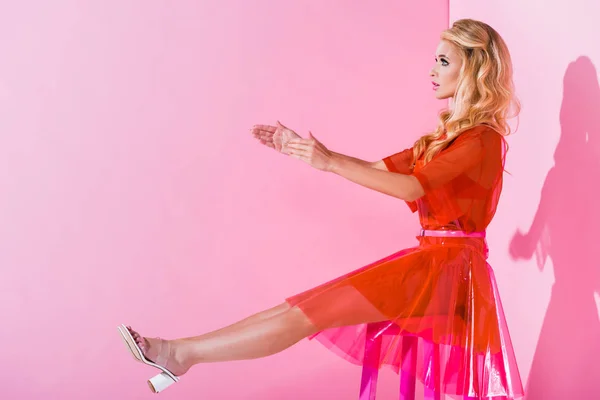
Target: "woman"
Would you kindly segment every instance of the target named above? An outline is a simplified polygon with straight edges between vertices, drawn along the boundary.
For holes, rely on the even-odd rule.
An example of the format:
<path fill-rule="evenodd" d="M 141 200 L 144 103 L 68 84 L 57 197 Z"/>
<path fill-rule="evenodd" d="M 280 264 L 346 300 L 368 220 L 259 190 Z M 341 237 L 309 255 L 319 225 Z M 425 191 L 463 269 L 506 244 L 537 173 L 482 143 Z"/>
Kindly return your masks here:
<path fill-rule="evenodd" d="M 421 350 L 436 344 L 441 373 L 440 382 L 434 389 L 452 397 L 511 399 L 522 396 L 523 390 L 492 270 L 488 264 L 485 230 L 494 215 L 501 190 L 506 144 L 503 137 L 511 132 L 506 121 L 512 105 L 518 114 L 519 104 L 513 97 L 512 69 L 510 56 L 504 41 L 489 25 L 467 19 L 458 21 L 441 35 L 431 75 L 436 98 L 451 100 L 449 109 L 441 112 L 437 130 L 418 139 L 413 147 L 372 163 L 330 151 L 312 135 L 306 140 L 278 122 L 276 126 L 255 125 L 250 131 L 263 144 L 303 161 L 317 169 L 334 173 L 363 186 L 405 200 L 413 212 L 418 211 L 422 228 L 417 247 L 404 250 L 315 288 L 288 298 L 284 303 L 219 330 L 199 336 L 167 341 L 142 337 L 130 327 L 119 327 L 122 336 L 136 359 L 164 371 L 148 382 L 155 393 L 174 382 L 192 366 L 199 363 L 257 358 L 280 352 L 306 337 L 314 337 L 355 363 L 362 364 L 366 323 L 388 321 L 396 328 L 396 337 L 384 340 L 377 368 L 385 363 L 397 371 L 408 368 L 425 384 L 433 360 L 425 351 L 414 366 L 403 366 L 402 335 L 416 336 Z"/>

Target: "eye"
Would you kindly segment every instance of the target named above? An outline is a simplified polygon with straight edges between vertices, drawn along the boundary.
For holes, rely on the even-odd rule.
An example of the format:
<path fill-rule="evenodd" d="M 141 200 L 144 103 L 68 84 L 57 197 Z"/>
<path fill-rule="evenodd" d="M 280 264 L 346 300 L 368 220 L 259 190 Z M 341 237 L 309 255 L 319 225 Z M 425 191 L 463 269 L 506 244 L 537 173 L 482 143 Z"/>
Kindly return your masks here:
<path fill-rule="evenodd" d="M 439 60 L 436 56 L 435 58 L 435 62 L 437 63 L 440 62 L 442 66 L 448 66 L 449 64 L 449 62 L 444 58 L 440 58 Z"/>

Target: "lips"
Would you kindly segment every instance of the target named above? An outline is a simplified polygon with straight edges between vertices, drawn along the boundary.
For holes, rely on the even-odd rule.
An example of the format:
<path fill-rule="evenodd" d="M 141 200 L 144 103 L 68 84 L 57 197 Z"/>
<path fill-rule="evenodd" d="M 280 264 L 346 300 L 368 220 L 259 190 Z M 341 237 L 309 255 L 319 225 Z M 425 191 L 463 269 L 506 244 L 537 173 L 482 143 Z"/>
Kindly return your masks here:
<path fill-rule="evenodd" d="M 440 85 L 432 81 L 433 89 L 433 90 L 437 90 L 438 89 Z"/>

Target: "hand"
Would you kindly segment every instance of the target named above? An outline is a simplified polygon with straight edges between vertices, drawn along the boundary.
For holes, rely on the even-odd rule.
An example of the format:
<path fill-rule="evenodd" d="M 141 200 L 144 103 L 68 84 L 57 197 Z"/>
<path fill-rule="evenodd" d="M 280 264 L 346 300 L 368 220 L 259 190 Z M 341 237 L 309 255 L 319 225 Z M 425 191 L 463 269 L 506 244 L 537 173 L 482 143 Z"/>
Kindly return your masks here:
<path fill-rule="evenodd" d="M 293 139 L 288 142 L 286 152 L 291 156 L 307 163 L 318 170 L 327 171 L 331 171 L 333 164 L 333 153 L 329 150 L 309 132 L 309 138 L 305 139 L 301 138 Z"/>
<path fill-rule="evenodd" d="M 533 251 L 530 249 L 531 245 L 529 238 L 525 235 L 518 229 L 513 236 L 509 246 L 509 253 L 510 257 L 514 260 L 525 259 L 531 257 Z"/>
<path fill-rule="evenodd" d="M 518 229 L 513 236 L 508 247 L 508 253 L 513 260 L 518 260 L 525 257 L 523 256 L 528 252 L 524 250 L 525 239 L 525 235 Z"/>
<path fill-rule="evenodd" d="M 287 144 L 291 139 L 302 138 L 292 130 L 286 127 L 277 120 L 277 126 L 263 125 L 254 125 L 251 131 L 254 137 L 258 139 L 261 143 L 282 153 L 287 154 L 286 149 Z"/>

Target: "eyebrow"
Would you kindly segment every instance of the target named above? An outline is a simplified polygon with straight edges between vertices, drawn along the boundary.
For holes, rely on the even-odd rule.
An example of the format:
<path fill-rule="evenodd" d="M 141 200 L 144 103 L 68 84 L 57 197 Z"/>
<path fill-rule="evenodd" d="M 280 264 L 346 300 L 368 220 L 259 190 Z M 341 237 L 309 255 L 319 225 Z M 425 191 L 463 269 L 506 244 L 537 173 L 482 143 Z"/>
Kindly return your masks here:
<path fill-rule="evenodd" d="M 441 54 L 437 56 L 438 58 L 443 57 L 448 58 L 446 55 L 442 54 Z"/>

